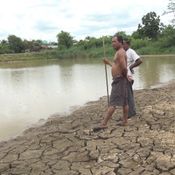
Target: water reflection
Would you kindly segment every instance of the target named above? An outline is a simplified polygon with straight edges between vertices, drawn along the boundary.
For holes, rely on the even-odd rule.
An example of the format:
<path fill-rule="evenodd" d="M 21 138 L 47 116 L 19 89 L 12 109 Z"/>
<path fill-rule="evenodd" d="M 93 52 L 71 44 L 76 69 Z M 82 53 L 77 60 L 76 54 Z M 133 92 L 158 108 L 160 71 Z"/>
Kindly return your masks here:
<path fill-rule="evenodd" d="M 135 89 L 149 88 L 155 85 L 162 84 L 160 83 L 165 83 L 174 79 L 175 79 L 175 57 L 145 57 L 144 59 L 143 57 L 143 62 L 144 62 L 140 67 L 136 69 L 135 77 L 136 83 L 134 87 L 135 87 Z"/>
<path fill-rule="evenodd" d="M 100 59 L 82 59 L 80 60 L 64 60 L 28 62 L 24 62 L 9 64 L 0 65 L 0 121 L 0 140 L 20 133 L 28 126 L 42 118 L 46 119 L 50 114 L 69 112 L 70 106 L 81 105 L 88 101 L 97 99 L 101 96 L 106 95 L 106 88 L 104 66 Z M 148 88 L 158 84 L 167 82 L 174 79 L 175 75 L 175 57 L 160 57 L 147 58 L 145 57 L 141 66 L 135 70 L 135 79 L 134 88 L 137 89 Z M 110 72 L 110 68 L 108 70 L 109 86 L 110 88 L 111 79 Z"/>

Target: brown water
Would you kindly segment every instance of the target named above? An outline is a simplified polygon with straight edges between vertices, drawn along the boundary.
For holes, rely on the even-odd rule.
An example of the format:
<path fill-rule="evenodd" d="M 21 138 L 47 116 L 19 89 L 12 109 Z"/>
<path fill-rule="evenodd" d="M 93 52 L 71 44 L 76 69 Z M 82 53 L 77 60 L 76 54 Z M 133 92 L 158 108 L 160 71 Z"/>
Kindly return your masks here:
<path fill-rule="evenodd" d="M 75 109 L 75 106 L 84 104 L 88 101 L 96 100 L 101 96 L 106 95 L 106 88 L 104 66 L 99 59 L 88 59 L 84 60 L 49 61 L 42 61 L 1 64 L 0 67 L 0 140 L 9 138 L 20 134 L 23 130 L 42 119 L 46 119 L 53 114 L 58 113 L 62 114 L 70 112 L 70 109 Z M 143 58 L 143 64 L 135 70 L 135 78 L 134 89 L 150 88 L 159 85 L 165 84 L 175 80 L 175 56 L 169 57 L 148 57 Z M 111 78 L 110 73 L 110 68 L 108 69 L 109 89 L 110 89 Z"/>

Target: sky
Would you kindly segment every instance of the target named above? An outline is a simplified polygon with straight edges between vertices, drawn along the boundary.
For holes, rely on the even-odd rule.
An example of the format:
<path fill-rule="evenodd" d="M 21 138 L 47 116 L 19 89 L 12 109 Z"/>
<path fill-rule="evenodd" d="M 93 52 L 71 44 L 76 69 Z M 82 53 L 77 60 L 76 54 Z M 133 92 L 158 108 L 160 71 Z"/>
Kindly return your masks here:
<path fill-rule="evenodd" d="M 152 11 L 156 12 L 156 14 L 160 16 L 161 21 L 165 24 L 170 24 L 170 20 L 172 19 L 170 15 L 162 15 L 167 9 L 168 4 L 169 0 L 148 0 L 144 1 L 140 0 L 125 0 L 121 1 L 117 0 L 4 0 L 0 0 L 0 40 L 5 39 L 10 35 L 15 35 L 23 39 L 31 40 L 34 39 L 38 39 L 45 40 L 49 42 L 53 41 L 57 41 L 56 35 L 62 31 L 62 30 L 70 33 L 72 37 L 77 40 L 84 39 L 88 36 L 99 38 L 98 37 L 109 35 L 113 35 L 119 31 L 124 31 L 128 34 L 130 34 L 134 31 L 136 31 L 139 23 L 140 23 L 143 16 Z"/>

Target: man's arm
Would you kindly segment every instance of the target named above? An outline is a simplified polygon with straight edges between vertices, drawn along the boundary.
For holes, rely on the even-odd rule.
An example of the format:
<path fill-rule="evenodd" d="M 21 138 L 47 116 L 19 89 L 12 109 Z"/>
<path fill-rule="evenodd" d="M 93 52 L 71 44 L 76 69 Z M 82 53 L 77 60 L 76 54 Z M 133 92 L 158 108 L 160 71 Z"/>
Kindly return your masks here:
<path fill-rule="evenodd" d="M 112 67 L 112 63 L 107 59 L 103 59 L 104 64 L 106 64 Z"/>
<path fill-rule="evenodd" d="M 142 63 L 142 60 L 141 60 L 139 55 L 137 54 L 135 50 L 131 49 L 130 48 L 132 58 L 134 61 L 135 62 L 131 65 L 129 66 L 131 67 L 129 67 L 132 73 L 133 69 L 134 68 L 138 66 Z"/>
<path fill-rule="evenodd" d="M 143 61 L 139 58 L 133 63 L 135 64 L 130 65 L 130 70 L 131 70 L 136 67 L 140 65 L 142 62 Z"/>

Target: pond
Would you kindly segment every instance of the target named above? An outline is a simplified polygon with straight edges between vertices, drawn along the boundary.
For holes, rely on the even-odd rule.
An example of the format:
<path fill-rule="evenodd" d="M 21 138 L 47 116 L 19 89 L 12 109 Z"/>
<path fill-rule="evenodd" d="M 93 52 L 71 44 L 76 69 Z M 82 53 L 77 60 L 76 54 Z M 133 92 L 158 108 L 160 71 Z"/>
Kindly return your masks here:
<path fill-rule="evenodd" d="M 66 60 L 42 61 L 7 63 L 0 64 L 0 140 L 7 139 L 22 133 L 22 131 L 36 123 L 41 119 L 45 119 L 54 114 L 63 114 L 68 113 L 73 109 L 80 105 L 82 105 L 89 101 L 97 100 L 100 97 L 106 95 L 106 89 L 104 65 L 100 59 L 82 59 L 72 60 L 68 59 Z M 143 63 L 140 67 L 136 68 L 134 76 L 135 78 L 134 89 L 139 89 L 157 87 L 155 86 L 165 84 L 175 79 L 175 56 L 163 56 L 157 57 L 143 57 Z M 108 69 L 109 89 L 111 83 L 110 66 Z"/>

